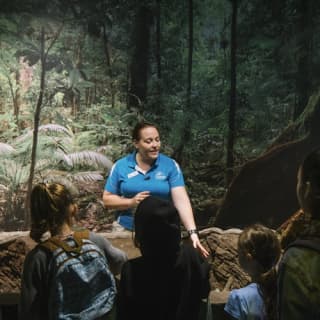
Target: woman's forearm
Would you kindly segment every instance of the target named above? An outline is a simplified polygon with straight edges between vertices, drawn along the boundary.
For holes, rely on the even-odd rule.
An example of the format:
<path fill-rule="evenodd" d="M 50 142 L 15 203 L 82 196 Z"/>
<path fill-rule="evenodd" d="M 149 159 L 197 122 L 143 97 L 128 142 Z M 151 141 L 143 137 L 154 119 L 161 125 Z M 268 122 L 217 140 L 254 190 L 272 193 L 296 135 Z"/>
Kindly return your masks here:
<path fill-rule="evenodd" d="M 109 209 L 112 209 L 125 210 L 130 208 L 133 207 L 133 199 L 129 198 L 125 198 L 118 195 L 113 194 L 106 191 L 104 191 L 103 196 L 103 202 L 105 207 Z"/>
<path fill-rule="evenodd" d="M 196 229 L 196 227 L 193 213 L 190 200 L 185 188 L 185 187 L 180 186 L 182 187 L 176 187 L 172 189 L 171 190 L 171 194 L 173 202 L 175 206 L 178 211 L 181 221 L 187 231 L 188 230 Z"/>
<path fill-rule="evenodd" d="M 181 221 L 188 232 L 191 240 L 193 244 L 194 248 L 197 248 L 204 258 L 209 257 L 209 253 L 201 243 L 198 235 L 196 226 L 192 209 L 190 200 L 186 191 L 184 187 L 177 187 L 172 189 L 171 190 L 171 194 L 173 202 L 175 206 L 178 211 Z"/>
<path fill-rule="evenodd" d="M 113 194 L 107 191 L 104 191 L 103 196 L 103 202 L 106 208 L 112 209 L 123 210 L 134 208 L 142 201 L 151 194 L 149 191 L 144 191 L 137 193 L 134 197 L 130 198 L 125 198 L 118 195 Z"/>

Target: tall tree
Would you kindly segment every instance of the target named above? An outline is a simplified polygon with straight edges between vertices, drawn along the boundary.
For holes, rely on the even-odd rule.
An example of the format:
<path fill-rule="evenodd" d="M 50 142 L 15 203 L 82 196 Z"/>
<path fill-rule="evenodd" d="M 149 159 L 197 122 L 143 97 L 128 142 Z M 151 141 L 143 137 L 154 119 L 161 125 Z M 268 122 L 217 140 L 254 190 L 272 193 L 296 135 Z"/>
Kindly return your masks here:
<path fill-rule="evenodd" d="M 147 96 L 147 89 L 149 65 L 150 36 L 150 29 L 152 18 L 151 11 L 149 7 L 144 4 L 138 5 L 138 10 L 135 21 L 135 26 L 133 32 L 132 40 L 133 46 L 133 51 L 131 63 L 130 68 L 130 79 L 129 104 L 129 108 L 134 107 L 138 108 L 142 114 L 143 110 L 143 106 Z"/>
<path fill-rule="evenodd" d="M 313 0 L 298 0 L 297 12 L 298 16 L 297 27 L 298 42 L 297 45 L 297 66 L 298 64 L 296 79 L 297 99 L 294 111 L 294 119 L 297 119 L 304 109 L 306 105 L 312 89 L 311 68 L 312 55 L 313 29 L 313 12 L 314 7 L 313 4 Z"/>
<path fill-rule="evenodd" d="M 30 197 L 32 189 L 36 160 L 38 137 L 38 131 L 40 123 L 40 117 L 41 109 L 43 104 L 43 100 L 45 88 L 46 64 L 48 54 L 50 50 L 58 38 L 63 26 L 54 34 L 50 44 L 48 46 L 45 50 L 45 30 L 43 26 L 41 27 L 40 36 L 40 85 L 38 98 L 34 115 L 34 123 L 33 138 L 31 156 L 31 160 L 29 177 L 27 185 L 27 191 L 25 213 L 25 224 L 27 228 L 30 223 L 30 214 L 29 209 Z"/>
<path fill-rule="evenodd" d="M 236 102 L 237 102 L 236 95 L 236 77 L 237 75 L 236 70 L 237 58 L 236 60 L 237 42 L 237 18 L 238 4 L 238 0 L 232 0 L 232 9 L 231 32 L 231 44 L 230 67 L 230 103 L 229 108 L 228 131 L 227 151 L 226 170 L 226 182 L 228 186 L 233 176 L 234 158 L 234 150 L 235 128 Z"/>
<path fill-rule="evenodd" d="M 191 124 L 192 120 L 191 111 L 191 94 L 192 84 L 193 50 L 193 0 L 189 0 L 188 3 L 189 4 L 188 9 L 188 24 L 189 28 L 188 39 L 188 61 L 187 82 L 186 99 L 184 124 L 183 126 L 183 130 L 180 142 L 176 150 L 175 151 L 174 156 L 178 162 L 182 162 L 182 156 L 185 144 L 189 142 L 191 137 Z"/>
<path fill-rule="evenodd" d="M 161 78 L 161 56 L 160 52 L 161 34 L 161 23 L 160 25 L 161 19 L 161 0 L 157 0 L 156 3 L 156 53 L 157 73 L 157 77 L 159 81 Z"/>

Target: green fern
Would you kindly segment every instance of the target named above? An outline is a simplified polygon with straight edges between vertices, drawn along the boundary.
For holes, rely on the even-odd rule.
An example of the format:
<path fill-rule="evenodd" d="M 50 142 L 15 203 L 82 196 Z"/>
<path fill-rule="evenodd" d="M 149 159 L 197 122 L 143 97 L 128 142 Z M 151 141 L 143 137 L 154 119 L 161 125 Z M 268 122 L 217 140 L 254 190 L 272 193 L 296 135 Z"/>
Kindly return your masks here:
<path fill-rule="evenodd" d="M 5 143 L 1 143 L 0 141 L 0 156 L 7 155 L 13 154 L 12 153 L 16 150 L 10 145 Z"/>
<path fill-rule="evenodd" d="M 71 161 L 74 167 L 79 166 L 89 166 L 97 169 L 101 168 L 110 170 L 113 164 L 112 161 L 102 154 L 94 151 L 79 151 L 81 152 L 77 152 L 69 154 L 68 157 Z"/>
<path fill-rule="evenodd" d="M 103 149 L 100 153 L 94 150 L 84 150 L 84 145 L 78 143 L 82 139 L 77 139 L 77 135 L 74 135 L 71 130 L 60 125 L 52 124 L 48 124 L 39 127 L 36 163 L 34 175 L 34 183 L 41 182 L 57 182 L 65 185 L 76 194 L 77 192 L 76 184 L 79 183 L 100 181 L 104 180 L 104 174 L 111 169 L 113 162 L 104 154 L 107 150 Z M 5 186 L 4 192 L 8 205 L 6 209 L 8 215 L 18 210 L 22 204 L 16 195 L 25 187 L 29 177 L 31 150 L 33 137 L 33 133 L 30 129 L 25 131 L 22 135 L 16 138 L 11 145 L 4 143 L 0 143 L 0 185 Z M 83 139 L 86 134 L 82 134 Z"/>
<path fill-rule="evenodd" d="M 68 177 L 71 181 L 78 182 L 91 182 L 100 181 L 104 180 L 104 176 L 99 172 L 89 171 L 91 172 L 78 172 L 72 175 L 68 175 Z"/>
<path fill-rule="evenodd" d="M 26 183 L 29 173 L 28 168 L 24 166 L 20 163 L 12 159 L 2 159 L 0 167 L 0 178 L 7 183 L 8 186 L 10 186 L 15 189 L 22 184 Z"/>

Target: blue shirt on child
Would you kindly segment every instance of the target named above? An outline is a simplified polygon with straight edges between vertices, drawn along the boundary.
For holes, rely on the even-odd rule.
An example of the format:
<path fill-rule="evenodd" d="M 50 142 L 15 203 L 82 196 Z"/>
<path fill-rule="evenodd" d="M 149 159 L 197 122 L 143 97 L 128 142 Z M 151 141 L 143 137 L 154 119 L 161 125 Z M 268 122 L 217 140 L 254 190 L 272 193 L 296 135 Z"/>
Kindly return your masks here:
<path fill-rule="evenodd" d="M 256 283 L 252 283 L 247 286 L 239 289 L 235 289 L 231 291 L 226 304 L 224 310 L 234 318 L 241 320 L 266 320 L 266 317 L 264 303 L 257 284 Z"/>
<path fill-rule="evenodd" d="M 105 190 L 111 193 L 127 198 L 132 198 L 138 193 L 144 191 L 149 191 L 151 195 L 167 200 L 171 200 L 171 190 L 172 188 L 185 185 L 183 175 L 179 166 L 173 159 L 160 153 L 152 167 L 147 172 L 143 172 L 138 166 L 136 162 L 136 152 L 134 152 L 122 158 L 113 165 L 105 185 Z M 133 221 L 132 210 L 119 211 L 118 223 L 127 229 L 132 230 L 133 228 Z"/>

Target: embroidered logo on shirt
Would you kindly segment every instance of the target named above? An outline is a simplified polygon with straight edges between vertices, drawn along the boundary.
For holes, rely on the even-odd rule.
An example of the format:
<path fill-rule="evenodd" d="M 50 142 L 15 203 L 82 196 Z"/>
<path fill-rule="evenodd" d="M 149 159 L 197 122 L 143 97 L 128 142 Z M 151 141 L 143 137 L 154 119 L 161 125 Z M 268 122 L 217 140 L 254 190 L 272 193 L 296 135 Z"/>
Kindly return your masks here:
<path fill-rule="evenodd" d="M 128 179 L 129 179 L 138 175 L 139 173 L 136 171 L 134 171 L 132 172 L 127 175 Z"/>
<path fill-rule="evenodd" d="M 158 180 L 166 180 L 167 178 L 167 177 L 163 172 L 159 171 L 155 174 L 155 178 Z"/>

